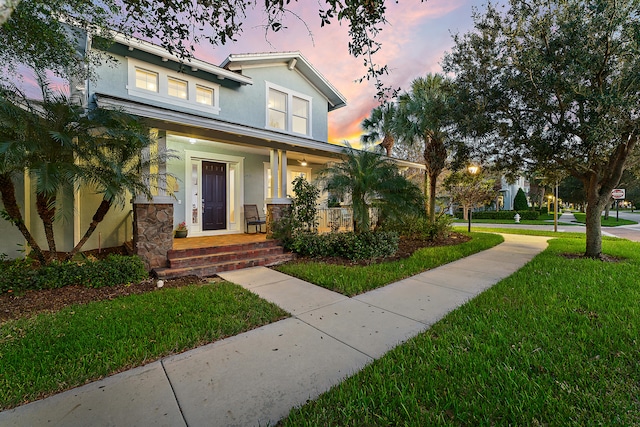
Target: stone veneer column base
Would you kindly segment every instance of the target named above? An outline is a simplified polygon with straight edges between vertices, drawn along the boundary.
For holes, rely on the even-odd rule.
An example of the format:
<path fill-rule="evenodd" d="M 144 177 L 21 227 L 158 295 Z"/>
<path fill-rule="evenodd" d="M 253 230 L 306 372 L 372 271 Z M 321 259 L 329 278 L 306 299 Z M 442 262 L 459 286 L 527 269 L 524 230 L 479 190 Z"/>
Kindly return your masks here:
<path fill-rule="evenodd" d="M 173 203 L 134 203 L 133 208 L 134 214 L 133 237 L 134 253 L 142 258 L 148 270 L 168 266 L 167 253 L 173 246 Z"/>
<path fill-rule="evenodd" d="M 291 207 L 290 203 L 286 204 L 274 203 L 267 203 L 266 224 L 267 237 L 270 238 L 272 237 L 272 227 L 273 223 L 288 215 L 289 209 Z"/>

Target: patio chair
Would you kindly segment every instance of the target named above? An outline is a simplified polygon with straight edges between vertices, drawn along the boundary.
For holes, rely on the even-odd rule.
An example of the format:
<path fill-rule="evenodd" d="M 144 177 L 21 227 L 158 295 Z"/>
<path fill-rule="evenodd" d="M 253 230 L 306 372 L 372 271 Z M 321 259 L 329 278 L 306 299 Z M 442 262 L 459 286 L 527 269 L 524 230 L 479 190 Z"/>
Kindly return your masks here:
<path fill-rule="evenodd" d="M 259 230 L 261 233 L 266 233 L 266 229 L 264 232 L 262 230 L 262 225 L 266 225 L 266 220 L 261 218 L 260 218 L 258 210 L 257 205 L 244 205 L 244 215 L 246 226 L 246 233 L 248 233 L 248 229 L 250 225 L 254 225 L 256 232 L 252 234 L 257 234 Z"/>

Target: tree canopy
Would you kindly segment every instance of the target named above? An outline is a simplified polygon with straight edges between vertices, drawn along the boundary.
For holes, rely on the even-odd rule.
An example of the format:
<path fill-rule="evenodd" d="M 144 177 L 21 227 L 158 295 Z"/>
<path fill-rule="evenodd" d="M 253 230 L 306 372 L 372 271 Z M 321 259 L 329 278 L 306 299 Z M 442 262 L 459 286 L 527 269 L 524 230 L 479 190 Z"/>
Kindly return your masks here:
<path fill-rule="evenodd" d="M 276 32 L 286 29 L 285 21 L 287 16 L 299 17 L 292 8 L 298 1 L 267 0 L 260 2 L 256 0 L 197 0 L 183 1 L 161 0 L 104 0 L 100 2 L 85 0 L 0 0 L 0 32 L 0 56 L 5 66 L 24 63 L 38 70 L 50 69 L 61 76 L 71 71 L 80 72 L 85 68 L 77 66 L 80 59 L 76 51 L 78 45 L 85 45 L 82 33 L 71 30 L 65 22 L 90 33 L 108 37 L 108 29 L 153 40 L 163 47 L 185 59 L 191 55 L 194 45 L 205 42 L 218 45 L 237 38 L 242 31 L 247 12 L 258 8 L 264 16 L 265 30 Z M 366 74 L 363 78 L 375 80 L 379 96 L 383 96 L 385 90 L 378 77 L 387 72 L 386 66 L 380 66 L 374 62 L 373 55 L 382 47 L 376 38 L 385 23 L 386 4 L 385 0 L 358 0 L 345 2 L 337 0 L 318 1 L 318 17 L 323 27 L 333 23 L 348 24 L 350 40 L 347 49 L 352 56 L 363 58 Z"/>
<path fill-rule="evenodd" d="M 587 239 L 585 256 L 599 257 L 601 253 L 600 214 L 622 174 L 628 157 L 636 147 L 639 127 L 638 107 L 640 98 L 640 0 L 551 0 L 544 2 L 532 0 L 511 0 L 505 9 L 490 3 L 484 12 L 474 14 L 475 29 L 467 34 L 454 36 L 455 46 L 444 62 L 446 71 L 454 73 L 459 93 L 459 104 L 464 111 L 460 125 L 467 135 L 474 137 L 476 154 L 492 160 L 500 167 L 517 173 L 535 170 L 552 173 L 562 171 L 582 181 L 587 197 Z"/>

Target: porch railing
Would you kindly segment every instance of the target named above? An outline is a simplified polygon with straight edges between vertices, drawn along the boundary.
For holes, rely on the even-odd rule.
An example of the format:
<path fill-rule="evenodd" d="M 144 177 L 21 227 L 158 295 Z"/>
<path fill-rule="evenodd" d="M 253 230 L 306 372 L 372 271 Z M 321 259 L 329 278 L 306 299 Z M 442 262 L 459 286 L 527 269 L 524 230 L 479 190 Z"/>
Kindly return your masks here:
<path fill-rule="evenodd" d="M 318 208 L 318 231 L 321 232 L 353 231 L 353 216 L 351 207 L 338 207 L 334 208 Z M 378 219 L 378 214 L 376 209 L 370 209 L 369 213 L 371 226 L 374 227 Z"/>

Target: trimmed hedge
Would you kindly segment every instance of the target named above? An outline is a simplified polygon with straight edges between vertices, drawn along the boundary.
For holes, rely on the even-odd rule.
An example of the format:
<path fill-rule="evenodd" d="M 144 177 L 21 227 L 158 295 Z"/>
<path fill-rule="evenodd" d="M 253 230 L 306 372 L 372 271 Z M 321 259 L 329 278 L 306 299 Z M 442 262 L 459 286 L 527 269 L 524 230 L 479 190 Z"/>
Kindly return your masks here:
<path fill-rule="evenodd" d="M 124 284 L 135 283 L 148 278 L 148 273 L 141 259 L 136 256 L 126 256 L 112 254 L 102 260 L 88 260 L 82 263 L 70 261 L 53 263 L 40 268 L 34 268 L 30 260 L 24 259 L 7 262 L 0 264 L 0 294 L 9 291 L 18 292 L 31 289 L 47 289 L 58 288 L 70 285 L 80 285 L 94 288 Z"/>
<path fill-rule="evenodd" d="M 398 234 L 394 232 L 369 232 L 359 233 L 348 232 L 344 233 L 330 233 L 326 234 L 304 233 L 299 233 L 293 237 L 293 241 L 290 249 L 299 254 L 312 257 L 334 257 L 332 256 L 342 257 L 354 261 L 371 259 L 390 256 L 397 252 L 399 240 Z"/>
<path fill-rule="evenodd" d="M 487 211 L 473 212 L 472 217 L 474 219 L 491 219 L 510 220 L 514 220 L 515 213 L 519 213 L 521 217 L 521 220 L 537 220 L 541 214 L 538 211 L 524 210 L 522 211 Z M 462 213 L 455 215 L 459 218 L 462 218 Z"/>

